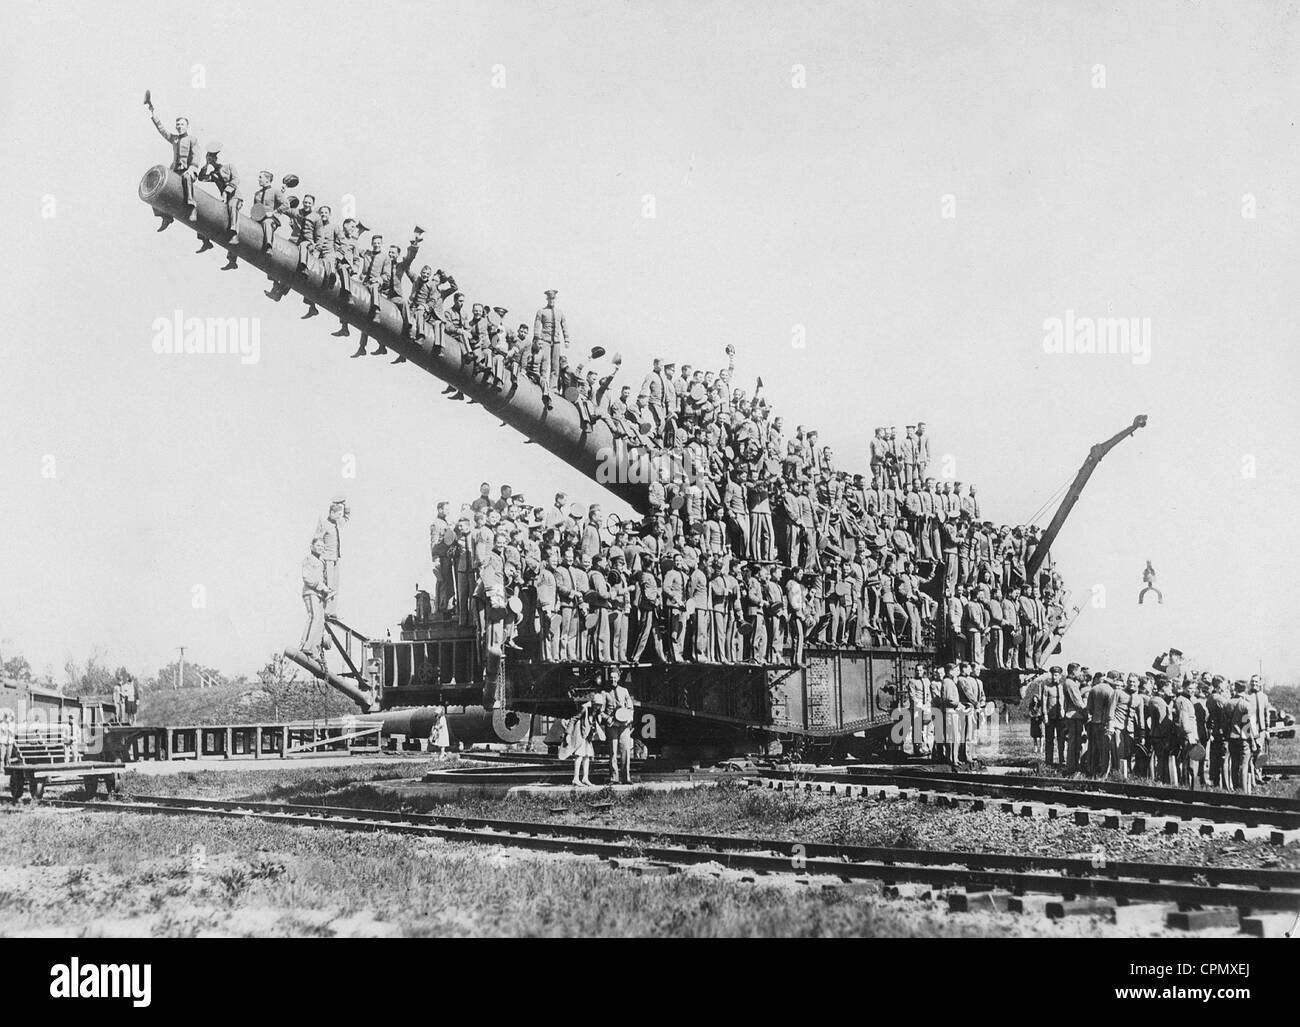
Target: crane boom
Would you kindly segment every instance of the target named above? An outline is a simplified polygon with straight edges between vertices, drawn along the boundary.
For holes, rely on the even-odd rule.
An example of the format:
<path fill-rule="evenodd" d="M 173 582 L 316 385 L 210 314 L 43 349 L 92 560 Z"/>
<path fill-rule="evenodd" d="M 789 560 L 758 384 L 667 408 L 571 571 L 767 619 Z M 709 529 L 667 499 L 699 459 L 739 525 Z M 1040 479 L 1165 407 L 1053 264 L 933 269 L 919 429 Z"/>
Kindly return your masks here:
<path fill-rule="evenodd" d="M 1033 583 L 1052 545 L 1097 465 L 1106 454 L 1120 442 L 1147 424 L 1147 415 L 1143 414 L 1135 417 L 1132 423 L 1106 441 L 1093 446 L 1068 489 L 1053 518 L 1026 565 L 1026 581 Z"/>

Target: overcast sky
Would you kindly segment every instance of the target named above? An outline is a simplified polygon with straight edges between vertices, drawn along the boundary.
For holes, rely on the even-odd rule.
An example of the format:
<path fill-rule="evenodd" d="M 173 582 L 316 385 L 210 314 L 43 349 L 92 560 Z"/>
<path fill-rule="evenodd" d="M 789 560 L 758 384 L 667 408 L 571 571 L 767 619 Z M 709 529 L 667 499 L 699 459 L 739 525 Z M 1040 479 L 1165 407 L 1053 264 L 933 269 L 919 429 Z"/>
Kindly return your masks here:
<path fill-rule="evenodd" d="M 1 7 L 0 127 L 5 225 L 0 471 L 0 654 L 24 653 L 40 671 L 92 653 L 147 674 L 176 654 L 234 673 L 251 671 L 301 633 L 299 565 L 331 494 L 345 492 L 354 512 L 343 539 L 341 615 L 379 636 L 409 611 L 415 585 L 430 586 L 427 527 L 437 499 L 469 500 L 484 479 L 543 501 L 558 488 L 612 505 L 600 489 L 476 408 L 446 401 L 435 378 L 381 359 L 351 360 L 327 316 L 303 323 L 297 297 L 272 305 L 254 268 L 222 274 L 220 249 L 199 257 L 184 226 L 162 233 L 135 193 L 143 172 L 170 156 L 140 103 L 148 86 L 165 121 L 186 113 L 201 141 L 219 140 L 249 186 L 260 168 L 296 173 L 325 202 L 355 195 L 363 221 L 403 240 L 415 221 L 429 229 L 425 251 L 470 293 L 528 319 L 552 286 L 578 343 L 620 350 L 638 374 L 654 354 L 715 368 L 731 341 L 746 388 L 760 374 L 786 423 L 816 425 L 849 469 L 864 468 L 872 426 L 925 421 L 956 479 L 978 484 L 987 518 L 1021 521 L 1073 475 L 1090 448 L 1145 412 L 1151 424 L 1105 459 L 1058 541 L 1055 556 L 1078 597 L 1106 594 L 1079 617 L 1064 655 L 1101 667 L 1142 667 L 1171 644 L 1231 674 L 1296 675 L 1297 347 L 1299 12 L 1295 3 L 567 3 L 9 3 Z M 153 353 L 151 323 L 179 309 L 187 316 L 260 317 L 261 359 Z M 1045 353 L 1045 321 L 1066 316 L 1150 319 L 1151 357 Z M 1135 605 L 1145 560 L 1154 561 L 1165 605 Z"/>

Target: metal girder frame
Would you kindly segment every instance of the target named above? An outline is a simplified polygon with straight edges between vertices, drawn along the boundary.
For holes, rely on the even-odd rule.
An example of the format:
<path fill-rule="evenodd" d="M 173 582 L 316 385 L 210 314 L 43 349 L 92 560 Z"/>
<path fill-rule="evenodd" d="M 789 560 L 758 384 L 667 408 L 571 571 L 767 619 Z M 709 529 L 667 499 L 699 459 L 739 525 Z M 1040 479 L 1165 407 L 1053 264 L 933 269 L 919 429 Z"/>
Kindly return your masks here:
<path fill-rule="evenodd" d="M 383 724 L 376 723 L 339 736 L 331 736 L 292 746 L 285 750 L 283 755 L 287 756 L 293 753 L 315 749 L 323 745 L 330 745 L 374 735 L 377 746 Z"/>
<path fill-rule="evenodd" d="M 352 677 L 360 683 L 364 680 L 350 654 L 350 642 L 346 645 L 340 641 L 334 630 L 334 623 L 339 623 L 345 633 L 345 637 L 350 638 L 354 633 L 340 622 L 332 621 L 327 618 L 325 628 L 340 655 L 349 669 Z"/>
<path fill-rule="evenodd" d="M 883 661 L 891 664 L 893 677 L 901 684 L 906 678 L 904 668 L 906 663 L 932 660 L 934 654 L 930 650 L 910 648 L 870 649 L 827 649 L 814 652 L 817 661 L 792 670 L 803 669 L 802 721 L 771 721 L 767 729 L 784 735 L 820 738 L 849 735 L 892 723 L 892 710 L 880 710 L 877 696 L 886 683 L 877 679 L 876 663 Z M 866 673 L 866 700 L 876 710 L 867 716 L 844 720 L 844 683 L 841 664 L 845 656 L 862 660 Z M 820 702 L 812 703 L 813 687 L 821 691 Z M 815 705 L 818 709 L 822 723 L 813 724 Z M 810 672 L 817 677 L 826 677 L 824 681 L 809 682 Z"/>

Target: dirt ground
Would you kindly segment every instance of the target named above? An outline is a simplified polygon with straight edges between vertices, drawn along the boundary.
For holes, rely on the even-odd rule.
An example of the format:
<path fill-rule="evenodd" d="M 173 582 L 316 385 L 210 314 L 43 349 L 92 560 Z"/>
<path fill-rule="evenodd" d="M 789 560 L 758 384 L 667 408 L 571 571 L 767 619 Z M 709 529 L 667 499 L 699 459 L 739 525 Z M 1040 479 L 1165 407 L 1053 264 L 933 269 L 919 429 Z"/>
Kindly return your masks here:
<path fill-rule="evenodd" d="M 493 936 L 1031 936 L 1035 937 L 1165 935 L 1120 928 L 1098 917 L 1048 918 L 989 913 L 949 914 L 945 898 L 892 899 L 810 877 L 747 878 L 711 864 L 664 876 L 643 876 L 585 856 L 537 854 L 403 836 L 359 834 L 261 823 L 0 805 L 0 935 L 82 936 Z M 776 793 L 730 781 L 714 788 L 665 793 L 637 789 L 496 798 L 466 793 L 421 797 L 416 782 L 429 768 L 457 762 L 406 758 L 364 764 L 188 769 L 165 777 L 127 774 L 127 794 L 168 794 L 297 802 L 778 838 L 784 840 L 999 852 L 1037 852 L 1118 859 L 1261 867 L 1300 866 L 1300 849 L 1182 835 L 1134 835 L 1064 822 L 932 807 L 910 802 L 879 803 L 812 793 Z"/>

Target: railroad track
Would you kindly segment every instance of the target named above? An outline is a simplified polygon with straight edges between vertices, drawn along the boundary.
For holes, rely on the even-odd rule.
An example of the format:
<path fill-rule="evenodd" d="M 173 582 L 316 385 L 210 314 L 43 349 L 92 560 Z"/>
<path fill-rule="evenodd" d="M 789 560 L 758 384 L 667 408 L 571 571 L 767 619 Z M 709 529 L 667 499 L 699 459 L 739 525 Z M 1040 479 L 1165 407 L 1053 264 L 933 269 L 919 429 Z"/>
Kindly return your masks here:
<path fill-rule="evenodd" d="M 108 812 L 243 819 L 356 832 L 388 832 L 546 852 L 576 853 L 670 867 L 712 863 L 757 875 L 806 875 L 843 883 L 865 882 L 965 889 L 970 893 L 1061 896 L 1067 902 L 1110 900 L 1128 903 L 1162 903 L 1266 913 L 1300 913 L 1300 870 L 1254 869 L 1113 861 L 1092 857 L 1059 857 L 1029 854 L 979 853 L 874 847 L 545 822 L 534 822 L 277 803 L 139 796 L 129 800 L 47 800 L 45 805 Z"/>
<path fill-rule="evenodd" d="M 958 804 L 980 799 L 1006 800 L 1016 806 L 1011 812 L 1050 816 L 1071 816 L 1083 824 L 1085 815 L 1128 818 L 1128 823 L 1111 825 L 1146 829 L 1148 821 L 1163 823 L 1165 831 L 1175 824 L 1213 833 L 1204 826 L 1225 825 L 1284 845 L 1300 838 L 1300 801 L 1286 798 L 1164 788 L 1115 782 L 1049 778 L 1026 778 L 1014 775 L 931 773 L 779 770 L 759 770 L 758 779 L 769 787 L 824 791 L 834 794 L 887 798 L 953 799 Z"/>

